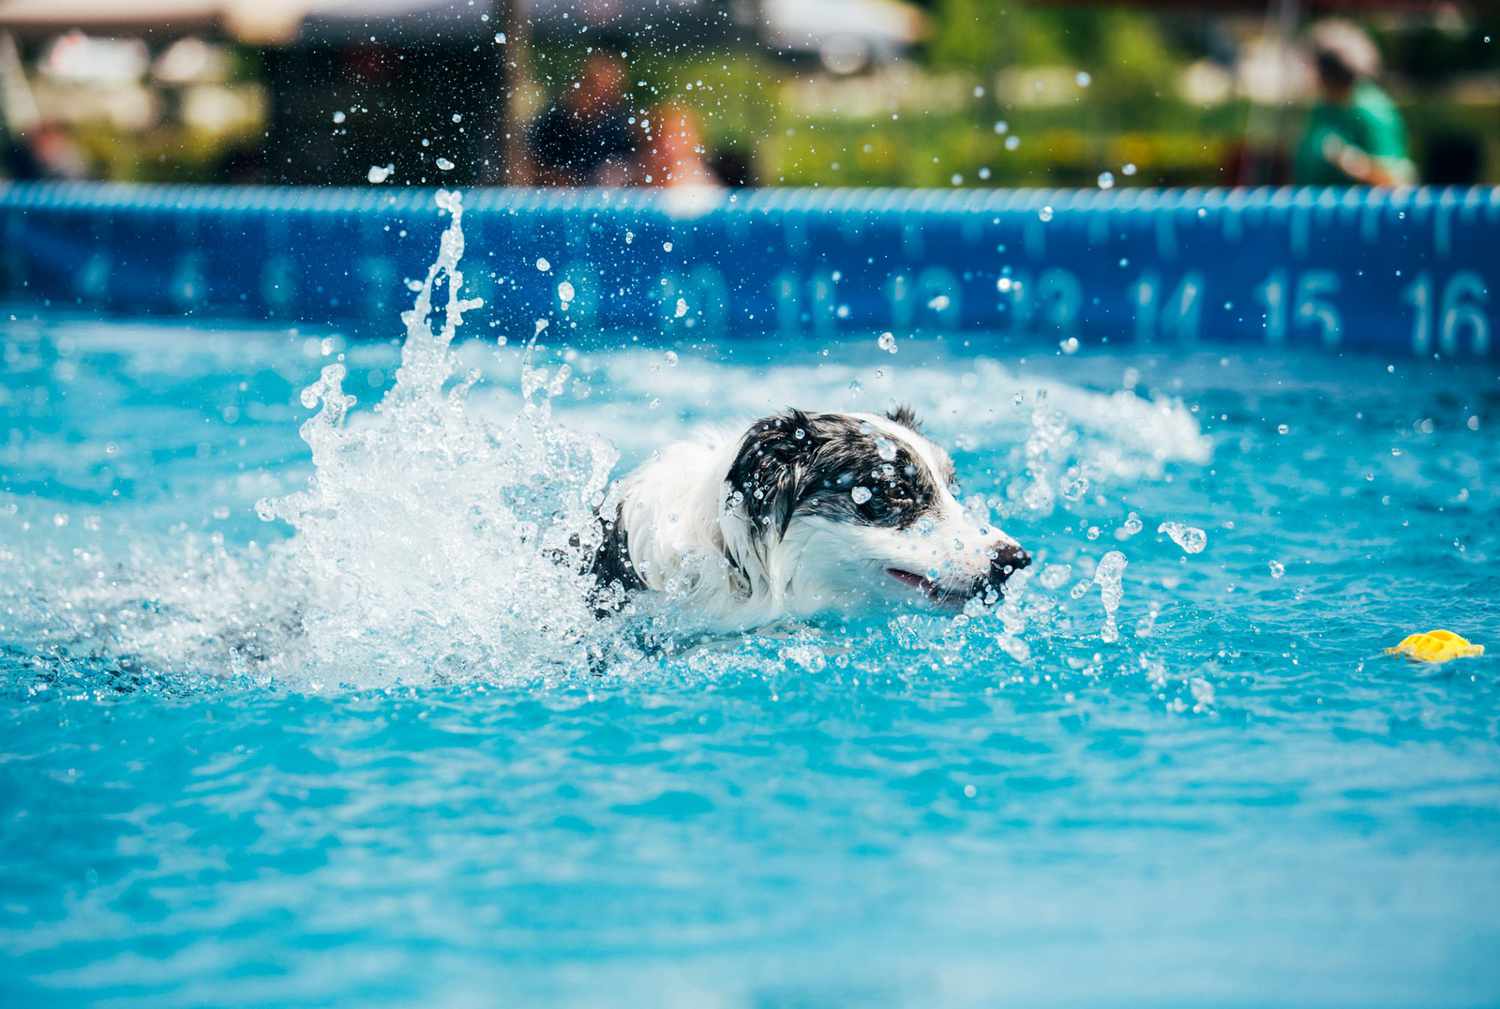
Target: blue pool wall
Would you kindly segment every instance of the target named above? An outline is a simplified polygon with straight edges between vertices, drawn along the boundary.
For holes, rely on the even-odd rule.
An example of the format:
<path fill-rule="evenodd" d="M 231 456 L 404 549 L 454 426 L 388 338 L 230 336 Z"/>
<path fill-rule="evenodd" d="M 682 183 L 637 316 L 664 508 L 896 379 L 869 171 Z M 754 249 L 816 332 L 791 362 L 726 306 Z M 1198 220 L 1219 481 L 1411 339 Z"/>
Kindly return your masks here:
<path fill-rule="evenodd" d="M 750 333 L 825 340 L 888 330 L 961 335 L 975 346 L 1068 344 L 1166 348 L 1216 344 L 1308 347 L 1458 357 L 1494 356 L 1500 270 L 1500 188 L 1161 190 L 729 190 L 687 211 L 658 191 L 475 190 L 465 194 L 466 287 L 486 300 L 505 333 L 529 336 L 537 317 L 561 321 L 579 345 L 622 332 L 662 342 L 720 342 Z M 402 281 L 422 275 L 443 223 L 430 190 L 154 186 L 78 183 L 0 185 L 0 297 L 10 310 L 334 327 L 356 338 L 387 339 L 400 335 L 399 311 L 411 298 Z M 557 289 L 565 279 L 575 292 L 565 313 Z"/>

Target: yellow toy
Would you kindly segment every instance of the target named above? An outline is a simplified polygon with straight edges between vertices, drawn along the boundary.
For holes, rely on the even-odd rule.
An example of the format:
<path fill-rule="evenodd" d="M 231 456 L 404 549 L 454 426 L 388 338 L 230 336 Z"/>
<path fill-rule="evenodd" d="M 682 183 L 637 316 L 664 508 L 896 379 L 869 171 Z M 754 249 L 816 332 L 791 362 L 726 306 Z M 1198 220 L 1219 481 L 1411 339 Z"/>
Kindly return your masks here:
<path fill-rule="evenodd" d="M 1485 650 L 1483 645 L 1473 644 L 1462 637 L 1448 630 L 1439 629 L 1428 632 L 1412 634 L 1403 639 L 1397 646 L 1385 649 L 1387 655 L 1401 654 L 1417 661 L 1432 663 L 1441 663 L 1457 658 L 1482 656 Z"/>

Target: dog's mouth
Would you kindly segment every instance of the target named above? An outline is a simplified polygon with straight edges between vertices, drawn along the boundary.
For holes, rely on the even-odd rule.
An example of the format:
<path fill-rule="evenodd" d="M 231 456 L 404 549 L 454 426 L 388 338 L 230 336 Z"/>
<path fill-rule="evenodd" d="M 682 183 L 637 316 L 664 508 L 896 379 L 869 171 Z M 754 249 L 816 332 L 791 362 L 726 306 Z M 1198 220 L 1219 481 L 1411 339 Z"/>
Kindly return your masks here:
<path fill-rule="evenodd" d="M 898 581 L 925 594 L 928 598 L 939 605 L 953 607 L 961 606 L 966 598 L 965 594 L 944 586 L 930 578 L 900 569 L 888 568 L 887 573 Z"/>

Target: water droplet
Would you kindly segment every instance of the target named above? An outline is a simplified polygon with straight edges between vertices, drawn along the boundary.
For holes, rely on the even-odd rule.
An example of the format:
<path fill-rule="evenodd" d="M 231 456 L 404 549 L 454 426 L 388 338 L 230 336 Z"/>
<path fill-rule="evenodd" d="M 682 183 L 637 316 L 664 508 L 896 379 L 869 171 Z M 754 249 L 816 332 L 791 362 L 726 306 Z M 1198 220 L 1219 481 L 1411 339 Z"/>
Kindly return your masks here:
<path fill-rule="evenodd" d="M 507 43 L 507 38 L 506 33 L 502 32 L 494 34 L 494 43 L 503 45 Z"/>
<path fill-rule="evenodd" d="M 950 297 L 946 295 L 937 295 L 927 302 L 927 307 L 936 311 L 942 311 L 947 309 L 951 303 Z"/>
<path fill-rule="evenodd" d="M 1127 163 L 1122 166 L 1121 172 L 1126 176 L 1134 176 L 1137 171 L 1137 166 L 1133 163 Z"/>
<path fill-rule="evenodd" d="M 665 241 L 662 245 L 663 250 L 667 252 L 672 252 L 674 247 L 673 242 L 669 241 Z"/>
<path fill-rule="evenodd" d="M 1101 640 L 1110 643 L 1117 641 L 1119 636 L 1116 614 L 1123 597 L 1123 574 L 1128 562 L 1120 551 L 1109 551 L 1098 561 L 1092 582 L 1099 587 L 1101 601 L 1107 617 L 1101 631 Z"/>
<path fill-rule="evenodd" d="M 332 121 L 336 124 L 341 124 L 345 122 L 347 117 L 345 112 L 341 110 L 333 112 L 332 117 Z"/>
<path fill-rule="evenodd" d="M 682 318 L 687 314 L 689 307 L 684 298 L 678 298 L 675 305 L 674 316 L 677 318 Z"/>
<path fill-rule="evenodd" d="M 1059 342 L 1059 347 L 1064 355 L 1072 355 L 1076 353 L 1080 346 L 1079 340 L 1075 337 L 1069 337 Z"/>
<path fill-rule="evenodd" d="M 872 492 L 867 488 L 862 486 L 856 486 L 851 491 L 851 498 L 857 504 L 864 504 L 871 500 L 872 496 Z"/>
<path fill-rule="evenodd" d="M 666 364 L 670 367 L 675 367 L 679 362 L 679 357 L 676 352 L 669 350 L 665 352 L 664 357 Z"/>
<path fill-rule="evenodd" d="M 551 267 L 550 261 L 544 257 L 539 257 L 536 261 L 535 265 L 537 270 L 544 273 L 550 271 Z"/>
<path fill-rule="evenodd" d="M 881 334 L 877 340 L 877 344 L 881 349 L 893 354 L 897 353 L 897 343 L 896 339 L 892 333 L 888 331 Z"/>
<path fill-rule="evenodd" d="M 1090 74 L 1086 71 L 1079 71 L 1075 76 L 1075 83 L 1081 88 L 1086 88 L 1090 86 L 1092 79 Z"/>
<path fill-rule="evenodd" d="M 1285 570 L 1284 565 L 1280 562 L 1276 560 L 1271 560 L 1268 565 L 1270 573 L 1272 578 L 1277 579 L 1283 577 Z"/>
<path fill-rule="evenodd" d="M 1283 423 L 1278 425 L 1277 429 L 1277 433 L 1282 436 L 1289 434 L 1290 429 L 1288 424 Z"/>
<path fill-rule="evenodd" d="M 393 163 L 383 166 L 371 165 L 367 174 L 368 181 L 372 184 L 380 184 L 385 182 L 393 175 L 395 170 Z"/>
<path fill-rule="evenodd" d="M 882 437 L 877 437 L 875 441 L 877 453 L 881 459 L 887 462 L 892 462 L 896 459 L 897 453 L 896 445 L 890 439 Z"/>
<path fill-rule="evenodd" d="M 1052 205 L 1044 205 L 1038 213 L 1039 219 L 1044 222 L 1050 222 L 1054 216 L 1054 211 Z"/>
<path fill-rule="evenodd" d="M 1011 277 L 1007 276 L 1001 276 L 996 283 L 997 290 L 1002 293 L 1008 293 L 1012 290 L 1014 283 Z"/>
<path fill-rule="evenodd" d="M 1007 150 L 1012 151 L 1018 149 L 1021 144 L 1021 140 L 1018 136 L 1012 135 L 1006 138 L 1004 145 Z"/>
<path fill-rule="evenodd" d="M 566 306 L 574 300 L 575 294 L 574 286 L 568 281 L 564 280 L 558 284 L 557 290 L 560 301 Z"/>
<path fill-rule="evenodd" d="M 451 171 L 456 167 L 455 163 L 448 159 L 440 156 L 435 160 L 436 167 L 443 171 Z"/>
<path fill-rule="evenodd" d="M 1001 120 L 995 123 L 993 128 L 995 133 L 998 135 L 1003 135 L 1007 133 L 1009 129 L 1008 122 Z"/>
<path fill-rule="evenodd" d="M 1196 554 L 1201 552 L 1205 549 L 1207 542 L 1207 535 L 1204 530 L 1173 521 L 1160 523 L 1157 532 L 1164 533 L 1185 552 L 1189 554 Z"/>
<path fill-rule="evenodd" d="M 1098 187 L 1103 190 L 1108 190 L 1113 188 L 1115 184 L 1115 179 L 1113 173 L 1109 171 L 1104 171 L 1099 173 L 1097 180 Z"/>

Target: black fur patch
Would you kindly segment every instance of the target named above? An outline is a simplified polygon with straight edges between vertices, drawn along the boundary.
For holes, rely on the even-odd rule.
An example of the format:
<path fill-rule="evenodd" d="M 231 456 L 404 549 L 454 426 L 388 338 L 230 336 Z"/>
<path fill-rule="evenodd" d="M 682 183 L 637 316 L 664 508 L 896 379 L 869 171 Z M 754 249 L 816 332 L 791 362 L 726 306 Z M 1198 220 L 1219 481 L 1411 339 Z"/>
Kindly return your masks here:
<path fill-rule="evenodd" d="M 841 414 L 810 414 L 794 409 L 756 422 L 747 433 L 728 475 L 732 502 L 737 494 L 759 535 L 783 536 L 794 515 L 808 514 L 865 525 L 906 528 L 934 506 L 937 490 L 933 473 L 902 443 L 888 438 L 856 418 Z M 896 412 L 907 418 L 896 422 L 912 428 L 916 418 L 907 410 Z"/>
<path fill-rule="evenodd" d="M 922 423 L 911 406 L 907 404 L 900 404 L 895 409 L 886 411 L 884 415 L 888 419 L 918 433 L 922 432 Z"/>
<path fill-rule="evenodd" d="M 646 584 L 637 571 L 629 554 L 628 535 L 620 519 L 620 510 L 616 509 L 613 520 L 600 517 L 603 530 L 603 537 L 593 556 L 588 572 L 602 589 L 616 582 L 627 592 L 645 588 Z"/>

